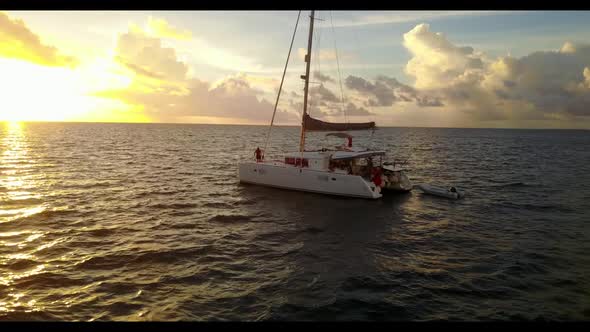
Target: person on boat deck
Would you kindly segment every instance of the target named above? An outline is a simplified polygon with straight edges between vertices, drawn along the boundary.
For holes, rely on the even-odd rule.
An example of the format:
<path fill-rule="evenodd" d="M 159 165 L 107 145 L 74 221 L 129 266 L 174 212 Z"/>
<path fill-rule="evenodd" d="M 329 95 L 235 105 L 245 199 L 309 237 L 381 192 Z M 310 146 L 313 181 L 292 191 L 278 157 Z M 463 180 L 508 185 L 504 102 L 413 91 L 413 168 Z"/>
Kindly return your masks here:
<path fill-rule="evenodd" d="M 379 168 L 378 167 L 374 167 L 372 170 L 372 178 L 375 185 L 380 186 L 382 182 L 381 176 L 381 172 Z"/>
<path fill-rule="evenodd" d="M 379 193 L 381 190 L 382 184 L 383 184 L 381 176 L 381 172 L 379 168 L 378 167 L 374 167 L 372 170 L 372 180 L 376 187 L 376 189 Z"/>
<path fill-rule="evenodd" d="M 255 149 L 255 154 L 257 162 L 259 162 L 263 160 L 263 156 L 262 151 L 258 146 L 256 150 Z"/>

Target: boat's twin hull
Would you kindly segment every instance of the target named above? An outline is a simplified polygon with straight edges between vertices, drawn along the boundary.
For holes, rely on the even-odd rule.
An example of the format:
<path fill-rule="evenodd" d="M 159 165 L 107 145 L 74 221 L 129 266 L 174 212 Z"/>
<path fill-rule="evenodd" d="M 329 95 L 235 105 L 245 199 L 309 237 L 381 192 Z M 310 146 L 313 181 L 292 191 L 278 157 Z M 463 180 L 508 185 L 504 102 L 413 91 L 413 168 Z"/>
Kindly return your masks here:
<path fill-rule="evenodd" d="M 360 176 L 336 173 L 297 167 L 280 164 L 266 163 L 247 162 L 239 164 L 239 176 L 240 182 L 249 183 L 287 189 L 343 196 L 376 199 L 382 197 L 379 189 L 372 183 L 365 180 Z"/>

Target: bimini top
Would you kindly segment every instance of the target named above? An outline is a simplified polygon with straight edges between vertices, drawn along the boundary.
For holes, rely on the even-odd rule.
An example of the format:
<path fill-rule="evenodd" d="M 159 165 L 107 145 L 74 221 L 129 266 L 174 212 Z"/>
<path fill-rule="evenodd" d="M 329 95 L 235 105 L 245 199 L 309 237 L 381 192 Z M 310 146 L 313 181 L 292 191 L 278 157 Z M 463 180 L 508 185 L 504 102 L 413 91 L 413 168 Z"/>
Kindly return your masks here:
<path fill-rule="evenodd" d="M 357 158 L 364 158 L 372 156 L 380 155 L 384 155 L 387 153 L 384 151 L 337 151 L 332 154 L 331 159 L 334 160 L 354 159 Z"/>

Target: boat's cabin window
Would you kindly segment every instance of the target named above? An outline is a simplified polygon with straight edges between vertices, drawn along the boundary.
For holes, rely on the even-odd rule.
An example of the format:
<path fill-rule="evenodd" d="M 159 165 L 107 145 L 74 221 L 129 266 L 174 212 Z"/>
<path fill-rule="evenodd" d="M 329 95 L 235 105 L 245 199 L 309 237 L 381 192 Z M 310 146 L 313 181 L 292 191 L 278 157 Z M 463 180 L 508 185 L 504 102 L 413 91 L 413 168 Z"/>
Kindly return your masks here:
<path fill-rule="evenodd" d="M 309 167 L 309 164 L 308 159 L 304 158 L 286 157 L 285 159 L 285 163 L 288 164 L 298 166 Z"/>

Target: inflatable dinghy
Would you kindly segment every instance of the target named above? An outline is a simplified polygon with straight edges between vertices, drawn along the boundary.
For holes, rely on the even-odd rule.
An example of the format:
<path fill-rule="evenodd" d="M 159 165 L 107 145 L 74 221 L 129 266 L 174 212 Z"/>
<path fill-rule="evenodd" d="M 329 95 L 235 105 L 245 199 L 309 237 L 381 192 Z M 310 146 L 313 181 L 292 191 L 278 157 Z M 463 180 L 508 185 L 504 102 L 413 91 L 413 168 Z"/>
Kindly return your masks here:
<path fill-rule="evenodd" d="M 457 199 L 462 198 L 465 196 L 464 192 L 459 190 L 454 187 L 447 188 L 435 186 L 424 184 L 419 185 L 415 186 L 426 194 L 453 199 Z"/>

